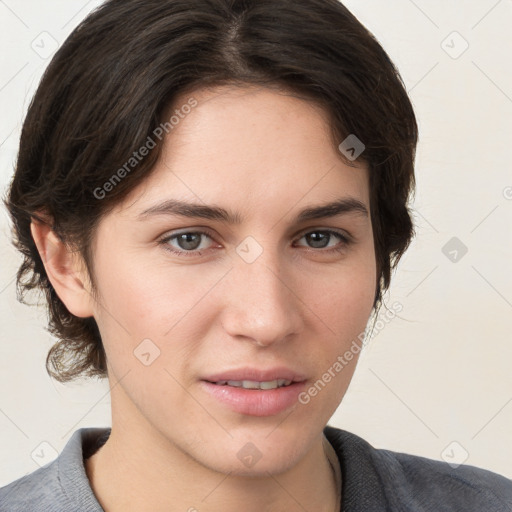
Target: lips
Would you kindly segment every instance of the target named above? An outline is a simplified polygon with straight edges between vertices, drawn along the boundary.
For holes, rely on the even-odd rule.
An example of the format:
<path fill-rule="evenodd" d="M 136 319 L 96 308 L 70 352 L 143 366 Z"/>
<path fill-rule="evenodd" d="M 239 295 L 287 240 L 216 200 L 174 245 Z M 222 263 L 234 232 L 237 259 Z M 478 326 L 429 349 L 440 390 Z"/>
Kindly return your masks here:
<path fill-rule="evenodd" d="M 220 405 L 240 414 L 252 416 L 270 416 L 279 414 L 292 407 L 298 403 L 298 396 L 303 390 L 306 385 L 306 376 L 287 367 L 279 367 L 263 370 L 246 367 L 222 372 L 210 375 L 200 381 L 203 392 Z"/>
<path fill-rule="evenodd" d="M 244 368 L 229 370 L 209 375 L 201 380 L 216 384 L 224 385 L 231 382 L 238 383 L 244 382 L 267 383 L 274 381 L 284 381 L 288 384 L 305 381 L 306 377 L 302 374 L 286 367 L 278 367 L 270 369 L 260 369 L 248 367 Z"/>
<path fill-rule="evenodd" d="M 271 389 L 248 389 L 227 385 L 220 385 L 206 381 L 200 382 L 202 392 L 204 393 L 208 400 L 213 400 L 216 405 L 242 415 L 263 417 L 277 415 L 295 406 L 299 403 L 298 398 L 300 393 L 304 391 L 306 385 L 306 381 L 298 382 L 294 382 L 289 385 Z"/>
<path fill-rule="evenodd" d="M 227 385 L 233 387 L 237 387 L 245 389 L 265 390 L 274 389 L 281 388 L 279 387 L 289 386 L 292 382 L 291 380 L 281 379 L 278 379 L 270 381 L 252 381 L 248 380 L 238 381 L 231 380 L 227 381 L 219 381 L 213 383 L 222 386 Z"/>

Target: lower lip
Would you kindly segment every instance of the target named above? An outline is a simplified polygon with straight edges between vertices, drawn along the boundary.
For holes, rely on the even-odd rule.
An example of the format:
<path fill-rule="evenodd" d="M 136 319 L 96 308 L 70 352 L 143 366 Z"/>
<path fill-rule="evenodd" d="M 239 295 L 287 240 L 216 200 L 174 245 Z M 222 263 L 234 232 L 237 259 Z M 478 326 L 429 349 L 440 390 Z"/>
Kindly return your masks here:
<path fill-rule="evenodd" d="M 222 403 L 226 405 L 232 410 L 241 414 L 256 416 L 269 416 L 279 414 L 298 402 L 298 396 L 305 387 L 305 381 L 292 383 L 291 385 L 269 390 L 250 390 L 238 387 L 234 387 L 226 385 L 219 385 L 206 381 L 202 381 L 201 383 L 204 390 Z"/>

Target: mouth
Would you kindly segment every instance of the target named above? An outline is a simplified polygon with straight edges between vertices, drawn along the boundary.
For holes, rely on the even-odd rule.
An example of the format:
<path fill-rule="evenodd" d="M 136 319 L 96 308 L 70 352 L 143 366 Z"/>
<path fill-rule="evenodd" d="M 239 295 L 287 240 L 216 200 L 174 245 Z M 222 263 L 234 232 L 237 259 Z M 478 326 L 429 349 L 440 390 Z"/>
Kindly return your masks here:
<path fill-rule="evenodd" d="M 246 389 L 273 389 L 278 387 L 287 386 L 297 382 L 301 382 L 306 380 L 306 376 L 291 369 L 284 366 L 267 369 L 260 369 L 249 367 L 229 370 L 205 376 L 202 380 L 219 385 L 227 385 L 235 387 L 243 387 Z"/>
<path fill-rule="evenodd" d="M 206 381 L 219 386 L 228 386 L 238 388 L 242 388 L 248 390 L 271 390 L 283 387 L 286 387 L 291 385 L 293 381 L 285 379 L 277 379 L 270 381 L 254 381 L 250 380 L 236 381 L 235 380 L 225 381 L 227 380 L 214 382 Z"/>
<path fill-rule="evenodd" d="M 203 391 L 220 406 L 240 414 L 254 416 L 269 416 L 276 415 L 288 409 L 298 403 L 298 395 L 305 389 L 307 377 L 284 367 L 267 370 L 260 370 L 252 368 L 247 368 L 228 371 L 209 376 L 201 380 Z"/>

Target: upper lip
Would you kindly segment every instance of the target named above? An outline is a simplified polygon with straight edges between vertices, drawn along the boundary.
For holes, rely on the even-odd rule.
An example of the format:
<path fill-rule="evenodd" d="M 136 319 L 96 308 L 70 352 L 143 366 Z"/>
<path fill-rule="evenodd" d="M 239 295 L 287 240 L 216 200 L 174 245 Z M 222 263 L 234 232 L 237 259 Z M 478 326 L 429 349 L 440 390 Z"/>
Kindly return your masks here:
<path fill-rule="evenodd" d="M 266 382 L 280 379 L 289 380 L 295 382 L 301 382 L 307 379 L 302 373 L 300 373 L 285 367 L 277 367 L 269 369 L 261 369 L 246 367 L 247 368 L 242 368 L 223 371 L 210 375 L 202 379 L 210 382 L 229 381 L 245 381 Z"/>

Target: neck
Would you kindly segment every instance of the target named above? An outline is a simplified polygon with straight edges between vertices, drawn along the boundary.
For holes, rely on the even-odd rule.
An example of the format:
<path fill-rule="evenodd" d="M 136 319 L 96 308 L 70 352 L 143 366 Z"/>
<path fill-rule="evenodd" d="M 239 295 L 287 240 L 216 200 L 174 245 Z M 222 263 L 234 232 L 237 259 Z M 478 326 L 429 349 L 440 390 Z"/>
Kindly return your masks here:
<path fill-rule="evenodd" d="M 86 470 L 92 489 L 105 512 L 120 512 L 126 510 L 137 510 L 141 512 L 156 512 L 174 510 L 194 512 L 218 511 L 233 512 L 243 510 L 247 512 L 275 512 L 285 510 L 289 512 L 312 510 L 323 512 L 339 511 L 339 498 L 337 494 L 337 483 L 324 448 L 323 434 L 321 433 L 310 449 L 295 465 L 281 473 L 245 476 L 221 473 L 200 463 L 168 440 L 164 438 L 147 424 L 134 422 L 116 422 L 114 413 L 110 438 L 95 454 L 85 461 Z"/>

